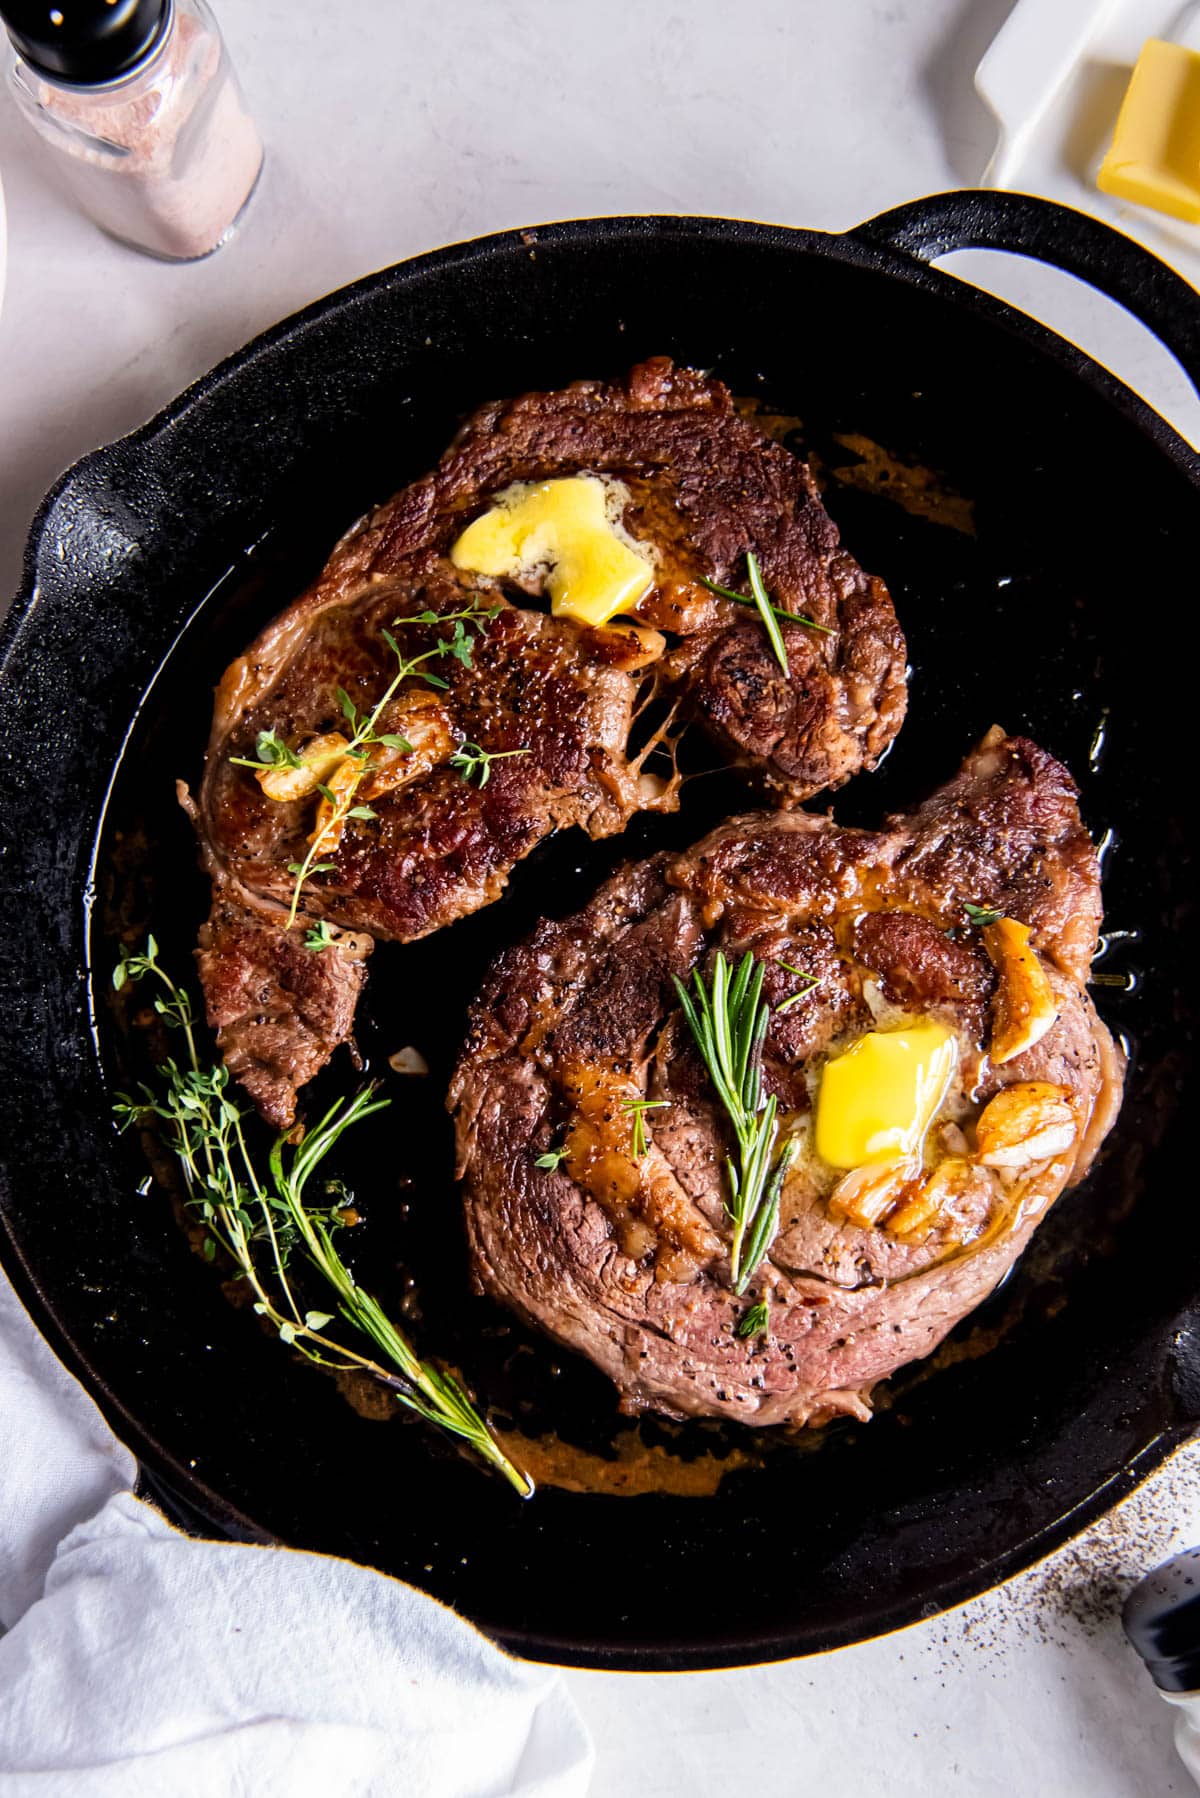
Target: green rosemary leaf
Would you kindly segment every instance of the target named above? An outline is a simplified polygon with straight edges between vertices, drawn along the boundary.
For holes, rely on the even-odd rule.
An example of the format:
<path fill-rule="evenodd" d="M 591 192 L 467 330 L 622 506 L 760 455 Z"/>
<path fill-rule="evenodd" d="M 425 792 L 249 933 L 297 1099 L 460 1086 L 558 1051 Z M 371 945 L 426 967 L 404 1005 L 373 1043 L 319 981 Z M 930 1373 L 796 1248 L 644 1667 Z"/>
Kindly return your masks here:
<path fill-rule="evenodd" d="M 740 1338 L 748 1339 L 760 1334 L 765 1335 L 769 1334 L 769 1307 L 766 1302 L 761 1301 L 752 1305 L 739 1320 L 736 1326 L 736 1333 Z"/>
<path fill-rule="evenodd" d="M 809 616 L 791 611 L 770 602 L 772 611 L 777 619 L 786 620 L 823 634 L 833 635 L 837 633 L 833 627 L 821 624 Z M 748 596 L 700 576 L 699 584 L 717 595 L 734 601 L 745 606 L 754 606 L 756 602 L 752 596 Z"/>
<path fill-rule="evenodd" d="M 781 959 L 777 959 L 778 966 L 803 981 L 804 985 L 775 1008 L 775 1015 L 782 1016 L 815 988 L 822 983 L 822 976 L 810 974 L 806 971 L 786 962 Z"/>
<path fill-rule="evenodd" d="M 764 585 L 758 560 L 753 552 L 748 552 L 746 558 L 748 576 L 752 597 L 757 608 L 775 656 L 785 676 L 790 672 L 786 649 L 772 605 Z"/>
<path fill-rule="evenodd" d="M 671 1101 L 663 1100 L 655 1101 L 640 1099 L 623 1102 L 621 1108 L 622 1112 L 633 1117 L 632 1152 L 633 1160 L 639 1160 L 647 1154 L 649 1146 L 644 1114 L 649 1110 L 668 1106 Z"/>

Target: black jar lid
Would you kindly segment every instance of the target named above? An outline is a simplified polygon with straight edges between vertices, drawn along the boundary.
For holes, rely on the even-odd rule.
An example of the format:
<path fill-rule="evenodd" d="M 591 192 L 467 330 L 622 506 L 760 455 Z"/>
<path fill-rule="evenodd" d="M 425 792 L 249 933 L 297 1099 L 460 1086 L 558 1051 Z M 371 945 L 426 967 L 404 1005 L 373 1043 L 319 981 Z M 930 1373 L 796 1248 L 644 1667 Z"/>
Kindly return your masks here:
<path fill-rule="evenodd" d="M 133 67 L 148 51 L 163 26 L 170 0 L 0 0 L 0 13 L 10 38 L 25 62 L 51 78 L 75 85 L 93 86 L 115 80 Z"/>
<path fill-rule="evenodd" d="M 1131 1591 L 1122 1610 L 1125 1631 L 1160 1690 L 1171 1692 L 1200 1692 L 1200 1549 L 1190 1549 L 1144 1577 Z"/>

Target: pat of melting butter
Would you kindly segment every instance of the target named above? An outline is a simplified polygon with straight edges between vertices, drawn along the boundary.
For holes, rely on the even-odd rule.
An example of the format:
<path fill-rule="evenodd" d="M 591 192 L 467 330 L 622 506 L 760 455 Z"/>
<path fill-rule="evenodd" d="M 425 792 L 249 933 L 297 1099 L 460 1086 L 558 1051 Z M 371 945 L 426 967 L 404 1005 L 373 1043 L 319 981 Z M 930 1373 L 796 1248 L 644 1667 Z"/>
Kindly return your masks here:
<path fill-rule="evenodd" d="M 927 1129 L 942 1102 L 957 1063 L 958 1045 L 953 1033 L 936 1022 L 927 1021 L 900 1029 L 868 1033 L 823 1068 L 817 1100 L 815 1142 L 818 1155 L 831 1166 L 844 1169 L 918 1156 Z"/>
<path fill-rule="evenodd" d="M 554 616 L 570 616 L 591 627 L 602 626 L 617 614 L 631 609 L 653 583 L 653 565 L 633 548 L 618 528 L 619 511 L 629 495 L 615 483 L 607 483 L 594 476 L 581 475 L 532 484 L 518 484 L 499 494 L 491 508 L 467 527 L 449 551 L 455 567 L 496 578 L 517 578 L 549 569 L 547 584 Z"/>

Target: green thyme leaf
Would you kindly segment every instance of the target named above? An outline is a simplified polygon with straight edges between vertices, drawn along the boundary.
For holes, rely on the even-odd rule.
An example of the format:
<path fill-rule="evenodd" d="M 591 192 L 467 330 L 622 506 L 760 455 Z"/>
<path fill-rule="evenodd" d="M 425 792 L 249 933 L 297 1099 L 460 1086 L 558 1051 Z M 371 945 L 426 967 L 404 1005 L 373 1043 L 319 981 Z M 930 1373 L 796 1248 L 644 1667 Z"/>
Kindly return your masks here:
<path fill-rule="evenodd" d="M 537 1157 L 534 1163 L 535 1167 L 546 1170 L 555 1170 L 559 1165 L 569 1154 L 568 1148 L 564 1146 L 549 1151 Z"/>
<path fill-rule="evenodd" d="M 968 902 L 964 902 L 964 909 L 970 922 L 977 927 L 981 928 L 989 926 L 999 921 L 1004 914 L 999 910 L 980 907 Z"/>
<path fill-rule="evenodd" d="M 526 747 L 505 751 L 489 752 L 476 743 L 463 741 L 449 761 L 450 766 L 460 771 L 464 780 L 469 784 L 474 777 L 480 789 L 490 780 L 492 763 L 497 760 L 531 753 L 530 749 Z"/>

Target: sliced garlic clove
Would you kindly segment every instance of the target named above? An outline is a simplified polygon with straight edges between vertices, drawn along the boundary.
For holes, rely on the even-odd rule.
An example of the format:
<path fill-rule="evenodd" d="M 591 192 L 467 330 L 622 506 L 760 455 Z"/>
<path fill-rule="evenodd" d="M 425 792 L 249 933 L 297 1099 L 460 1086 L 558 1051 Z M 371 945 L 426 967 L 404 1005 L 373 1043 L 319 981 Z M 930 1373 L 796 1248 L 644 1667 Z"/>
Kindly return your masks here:
<path fill-rule="evenodd" d="M 914 1164 L 906 1160 L 860 1166 L 852 1169 L 838 1181 L 828 1199 L 829 1216 L 836 1222 L 845 1221 L 860 1228 L 871 1228 L 877 1225 L 890 1208 L 900 1200 L 919 1171 Z"/>
<path fill-rule="evenodd" d="M 889 1217 L 885 1226 L 889 1234 L 908 1240 L 925 1236 L 940 1219 L 948 1203 L 961 1195 L 971 1177 L 971 1163 L 962 1156 L 951 1155 L 939 1163 L 925 1176 L 916 1192 Z"/>
<path fill-rule="evenodd" d="M 989 1054 L 992 1063 L 1002 1066 L 1036 1044 L 1056 1021 L 1057 1007 L 1050 983 L 1035 949 L 1030 945 L 1030 927 L 1006 916 L 983 928 L 983 943 L 999 977 L 992 1005 L 992 1030 Z"/>
<path fill-rule="evenodd" d="M 985 1107 L 976 1126 L 978 1160 L 984 1167 L 1018 1169 L 1065 1154 L 1073 1148 L 1078 1130 L 1066 1089 L 1049 1082 L 1019 1082 L 997 1093 Z"/>
<path fill-rule="evenodd" d="M 265 795 L 277 803 L 307 798 L 322 784 L 326 784 L 344 759 L 348 746 L 347 740 L 339 732 L 328 732 L 313 738 L 299 754 L 303 767 L 279 767 L 257 770 L 255 777 Z"/>

